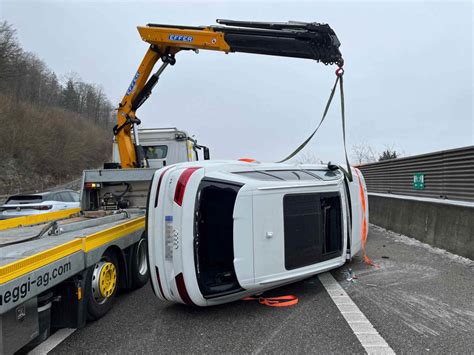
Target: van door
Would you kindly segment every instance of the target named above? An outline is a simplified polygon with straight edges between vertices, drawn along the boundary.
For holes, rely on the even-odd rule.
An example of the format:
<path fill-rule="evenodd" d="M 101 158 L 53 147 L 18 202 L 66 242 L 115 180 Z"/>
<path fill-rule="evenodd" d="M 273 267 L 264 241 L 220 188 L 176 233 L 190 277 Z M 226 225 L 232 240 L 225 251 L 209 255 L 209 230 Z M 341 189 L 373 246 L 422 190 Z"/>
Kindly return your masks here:
<path fill-rule="evenodd" d="M 319 263 L 344 257 L 345 228 L 344 219 L 346 215 L 343 210 L 344 206 L 341 197 L 341 193 L 337 187 L 320 187 L 290 189 L 283 191 L 257 191 L 254 196 L 253 210 L 254 228 L 254 247 L 255 283 L 276 282 L 301 275 L 304 270 L 308 271 L 317 269 Z"/>
<path fill-rule="evenodd" d="M 254 263 L 255 285 L 268 279 L 277 278 L 281 274 L 286 272 L 284 265 L 285 258 L 284 251 L 284 234 L 282 193 L 255 191 L 253 198 L 253 225 Z"/>

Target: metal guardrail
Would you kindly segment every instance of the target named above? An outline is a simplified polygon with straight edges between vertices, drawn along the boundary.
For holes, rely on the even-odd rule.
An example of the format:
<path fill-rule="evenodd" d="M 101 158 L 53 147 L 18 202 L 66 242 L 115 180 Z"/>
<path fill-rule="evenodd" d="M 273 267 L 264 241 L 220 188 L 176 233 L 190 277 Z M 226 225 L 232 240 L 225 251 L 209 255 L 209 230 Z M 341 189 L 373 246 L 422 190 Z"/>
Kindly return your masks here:
<path fill-rule="evenodd" d="M 390 160 L 362 165 L 358 167 L 362 172 L 366 181 L 369 192 L 385 193 L 466 201 L 474 201 L 474 145 L 461 148 Z M 422 174 L 424 181 L 424 188 L 414 189 L 414 174 Z"/>

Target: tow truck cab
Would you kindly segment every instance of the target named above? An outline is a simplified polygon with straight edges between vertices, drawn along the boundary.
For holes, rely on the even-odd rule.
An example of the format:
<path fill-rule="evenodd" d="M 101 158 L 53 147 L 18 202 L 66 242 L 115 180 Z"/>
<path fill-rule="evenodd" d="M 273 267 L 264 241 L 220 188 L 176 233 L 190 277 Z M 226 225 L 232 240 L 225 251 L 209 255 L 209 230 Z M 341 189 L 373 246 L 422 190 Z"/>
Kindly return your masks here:
<path fill-rule="evenodd" d="M 189 136 L 187 132 L 173 127 L 174 128 L 141 128 L 137 130 L 139 144 L 143 150 L 144 156 L 148 162 L 148 167 L 156 169 L 169 165 L 181 162 L 185 162 L 209 159 L 209 148 L 199 145 L 195 139 Z M 114 140 L 113 145 L 113 162 L 120 165 L 120 159 L 118 145 Z"/>
<path fill-rule="evenodd" d="M 355 181 L 349 182 L 340 170 L 330 170 L 324 165 L 254 164 L 231 161 L 218 162 L 207 162 L 178 164 L 157 171 L 153 179 L 148 208 L 148 246 L 151 277 L 155 293 L 160 299 L 202 306 L 218 304 L 240 299 L 245 296 L 306 278 L 314 274 L 338 267 L 360 250 L 362 236 L 367 219 L 365 183 L 354 168 Z"/>
<path fill-rule="evenodd" d="M 120 169 L 120 157 L 117 143 L 113 142 L 113 162 L 104 164 L 104 169 L 97 169 L 85 170 L 83 174 L 81 197 L 81 205 L 82 211 L 112 211 L 130 208 L 136 208 L 145 209 L 149 186 L 154 173 L 157 169 L 177 163 L 197 161 L 210 159 L 209 148 L 198 144 L 196 139 L 189 136 L 186 131 L 175 128 L 151 128 L 149 129 L 137 129 L 139 145 L 143 152 L 148 164 L 147 168 Z"/>

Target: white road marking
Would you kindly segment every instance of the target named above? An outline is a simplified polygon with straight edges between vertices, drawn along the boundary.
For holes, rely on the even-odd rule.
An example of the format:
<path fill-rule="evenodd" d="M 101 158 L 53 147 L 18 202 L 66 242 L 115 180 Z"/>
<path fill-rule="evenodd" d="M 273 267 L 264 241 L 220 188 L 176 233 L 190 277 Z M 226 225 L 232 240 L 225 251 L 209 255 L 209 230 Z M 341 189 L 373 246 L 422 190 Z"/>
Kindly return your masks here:
<path fill-rule="evenodd" d="M 68 328 L 64 328 L 59 330 L 52 335 L 47 339 L 29 352 L 28 355 L 42 355 L 46 354 L 52 350 L 73 333 L 77 329 Z"/>
<path fill-rule="evenodd" d="M 368 354 L 395 354 L 395 353 L 357 306 L 347 294 L 345 291 L 329 272 L 321 274 L 317 276 L 327 291 L 331 298 L 362 345 Z"/>

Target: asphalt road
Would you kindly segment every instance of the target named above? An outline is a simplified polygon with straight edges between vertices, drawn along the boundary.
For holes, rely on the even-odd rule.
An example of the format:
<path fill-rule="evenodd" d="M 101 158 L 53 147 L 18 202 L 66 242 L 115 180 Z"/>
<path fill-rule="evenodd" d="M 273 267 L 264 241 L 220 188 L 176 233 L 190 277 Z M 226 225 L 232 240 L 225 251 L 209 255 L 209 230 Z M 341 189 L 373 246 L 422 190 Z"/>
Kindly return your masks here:
<path fill-rule="evenodd" d="M 209 308 L 195 308 L 164 303 L 154 298 L 149 284 L 137 291 L 119 296 L 114 308 L 103 318 L 76 331 L 51 352 L 55 354 L 68 353 L 312 353 L 365 353 L 364 349 L 317 277 L 274 290 L 273 295 L 296 294 L 299 298 L 299 305 L 285 308 L 272 308 L 263 306 L 255 302 L 241 301 Z M 411 239 L 371 226 L 367 253 L 378 266 L 368 266 L 358 257 L 332 273 L 374 327 L 396 353 L 472 353 L 474 348 L 474 262 L 423 245 Z M 357 277 L 350 280 L 349 268 Z"/>

